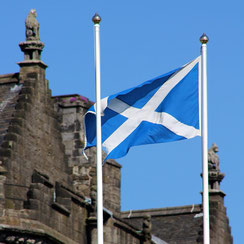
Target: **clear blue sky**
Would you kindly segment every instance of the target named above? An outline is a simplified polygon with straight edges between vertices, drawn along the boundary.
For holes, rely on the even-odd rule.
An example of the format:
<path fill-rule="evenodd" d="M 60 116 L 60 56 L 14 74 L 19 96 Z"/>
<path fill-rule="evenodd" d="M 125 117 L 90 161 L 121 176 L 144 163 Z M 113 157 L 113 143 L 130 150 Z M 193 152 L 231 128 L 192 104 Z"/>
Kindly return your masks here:
<path fill-rule="evenodd" d="M 235 244 L 244 244 L 243 229 L 243 221 L 244 217 L 243 204 L 244 200 L 243 187 L 244 170 L 243 161 L 243 139 L 244 133 L 242 127 L 244 123 L 243 100 L 244 83 L 242 75 L 244 50 L 243 46 L 244 32 L 243 23 L 244 19 L 243 14 L 244 5 L 241 0 L 225 1 L 202 1 L 190 0 L 186 1 L 138 0 L 129 0 L 119 1 L 109 0 L 77 1 L 56 1 L 11 0 L 2 2 L 1 6 L 0 25 L 1 32 L 0 45 L 0 74 L 18 72 L 19 68 L 15 63 L 23 60 L 23 55 L 17 44 L 25 39 L 25 28 L 24 21 L 31 7 L 37 10 L 41 39 L 46 44 L 41 58 L 49 66 L 46 75 L 49 80 L 53 95 L 58 95 L 78 93 L 95 101 L 93 24 L 91 19 L 96 11 L 102 16 L 101 29 L 101 50 L 102 96 L 106 96 L 131 87 L 185 64 L 199 55 L 200 47 L 199 37 L 205 32 L 210 38 L 208 45 L 208 68 L 209 146 L 215 141 L 219 146 L 220 168 L 226 175 L 220 188 L 227 194 L 225 202 Z M 199 137 L 191 140 L 150 146 L 144 146 L 133 148 L 128 155 L 118 161 L 122 166 L 122 210 L 153 208 L 197 204 L 201 202 L 201 141 Z"/>

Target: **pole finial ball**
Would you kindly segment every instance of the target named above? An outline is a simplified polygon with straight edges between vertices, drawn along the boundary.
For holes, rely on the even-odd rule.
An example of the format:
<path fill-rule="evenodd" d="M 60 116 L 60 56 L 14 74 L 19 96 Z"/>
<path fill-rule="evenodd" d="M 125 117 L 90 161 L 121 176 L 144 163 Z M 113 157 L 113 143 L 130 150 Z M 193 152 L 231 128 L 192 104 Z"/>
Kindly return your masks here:
<path fill-rule="evenodd" d="M 204 44 L 208 43 L 209 39 L 207 35 L 206 35 L 204 32 L 200 38 L 200 42 L 203 44 Z"/>
<path fill-rule="evenodd" d="M 101 20 L 101 18 L 97 13 L 93 16 L 92 20 L 94 23 L 95 24 L 99 24 Z"/>

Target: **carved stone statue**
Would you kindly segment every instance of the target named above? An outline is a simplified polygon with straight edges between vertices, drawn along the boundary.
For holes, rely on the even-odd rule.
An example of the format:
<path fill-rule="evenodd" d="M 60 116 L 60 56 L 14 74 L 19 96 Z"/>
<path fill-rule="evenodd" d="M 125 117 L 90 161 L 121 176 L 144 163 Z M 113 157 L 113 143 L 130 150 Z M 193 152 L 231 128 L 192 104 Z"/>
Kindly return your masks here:
<path fill-rule="evenodd" d="M 36 19 L 37 14 L 35 9 L 31 9 L 27 17 L 25 22 L 26 28 L 26 41 L 40 41 L 39 28 L 39 24 L 37 20 Z"/>
<path fill-rule="evenodd" d="M 143 223 L 143 227 L 142 225 L 143 229 L 142 232 L 144 236 L 144 241 L 151 241 L 152 236 L 151 235 L 152 225 L 151 221 L 151 217 L 150 215 L 146 215 L 144 218 Z"/>
<path fill-rule="evenodd" d="M 211 148 L 209 149 L 208 154 L 208 166 L 210 170 L 213 169 L 217 170 L 218 172 L 219 170 L 219 158 L 217 154 L 218 150 L 218 146 L 214 143 L 213 143 Z"/>

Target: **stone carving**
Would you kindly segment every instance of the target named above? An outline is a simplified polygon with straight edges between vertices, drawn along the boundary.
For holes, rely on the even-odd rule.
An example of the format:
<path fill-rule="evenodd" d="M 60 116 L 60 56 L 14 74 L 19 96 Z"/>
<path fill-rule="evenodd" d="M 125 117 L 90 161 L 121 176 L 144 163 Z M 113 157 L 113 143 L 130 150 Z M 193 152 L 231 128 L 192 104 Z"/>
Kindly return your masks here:
<path fill-rule="evenodd" d="M 223 179 L 225 175 L 223 174 L 225 173 L 220 172 L 219 163 L 219 158 L 217 154 L 218 150 L 218 146 L 214 143 L 213 143 L 208 152 L 208 160 L 209 178 L 209 190 L 218 191 L 220 191 L 220 183 Z"/>
<path fill-rule="evenodd" d="M 16 235 L 15 237 L 14 235 L 8 236 L 4 236 L 5 235 L 1 236 L 4 239 L 0 240 L 1 241 L 6 241 L 3 243 L 16 244 L 47 244 L 47 242 L 45 241 L 43 241 L 38 238 L 36 239 L 28 238 L 28 235 L 24 236 L 20 236 Z"/>
<path fill-rule="evenodd" d="M 37 14 L 35 9 L 31 9 L 27 17 L 25 22 L 26 28 L 26 40 L 29 41 L 40 41 L 39 28 L 39 24 L 37 20 L 36 19 Z"/>
<path fill-rule="evenodd" d="M 219 170 L 219 158 L 217 154 L 218 150 L 218 146 L 214 143 L 213 143 L 211 148 L 209 149 L 208 154 L 208 166 L 210 170 L 213 169 L 217 170 L 218 172 Z"/>
<path fill-rule="evenodd" d="M 36 63 L 37 60 L 41 60 L 41 53 L 44 47 L 44 42 L 43 44 L 40 40 L 39 28 L 39 24 L 37 20 L 36 19 L 37 14 L 35 9 L 31 9 L 25 21 L 26 29 L 26 41 L 24 42 L 19 43 L 19 45 L 21 49 L 24 53 L 25 58 L 23 62 L 19 62 L 18 64 L 22 67 L 23 64 L 29 63 L 33 61 Z M 42 62 L 37 61 L 39 62 L 38 63 L 43 65 L 44 68 L 48 67 Z"/>
<path fill-rule="evenodd" d="M 142 232 L 144 237 L 144 241 L 151 241 L 152 236 L 151 235 L 152 225 L 151 221 L 151 217 L 150 215 L 146 215 L 144 218 L 143 223 L 142 229 L 143 228 Z"/>
<path fill-rule="evenodd" d="M 91 202 L 91 207 L 92 211 L 91 215 L 94 216 L 96 215 L 97 203 L 97 191 L 96 186 L 93 185 L 91 188 L 90 192 Z"/>
<path fill-rule="evenodd" d="M 14 243 L 15 239 L 16 239 L 15 236 L 8 236 L 5 241 L 8 243 Z"/>

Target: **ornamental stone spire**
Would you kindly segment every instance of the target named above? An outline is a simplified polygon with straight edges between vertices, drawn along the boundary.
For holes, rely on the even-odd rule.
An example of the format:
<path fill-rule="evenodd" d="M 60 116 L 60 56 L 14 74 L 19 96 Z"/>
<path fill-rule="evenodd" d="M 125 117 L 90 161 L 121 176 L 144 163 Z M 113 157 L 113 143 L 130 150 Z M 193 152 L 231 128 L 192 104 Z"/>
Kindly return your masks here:
<path fill-rule="evenodd" d="M 32 63 L 37 63 L 42 64 L 45 68 L 47 67 L 41 60 L 41 53 L 44 47 L 44 43 L 40 41 L 39 26 L 39 24 L 36 18 L 37 14 L 35 9 L 31 9 L 25 21 L 26 31 L 25 30 L 26 37 L 26 41 L 19 43 L 19 45 L 21 49 L 24 53 L 24 61 L 19 63 L 20 66 L 25 63 L 31 64 Z"/>

